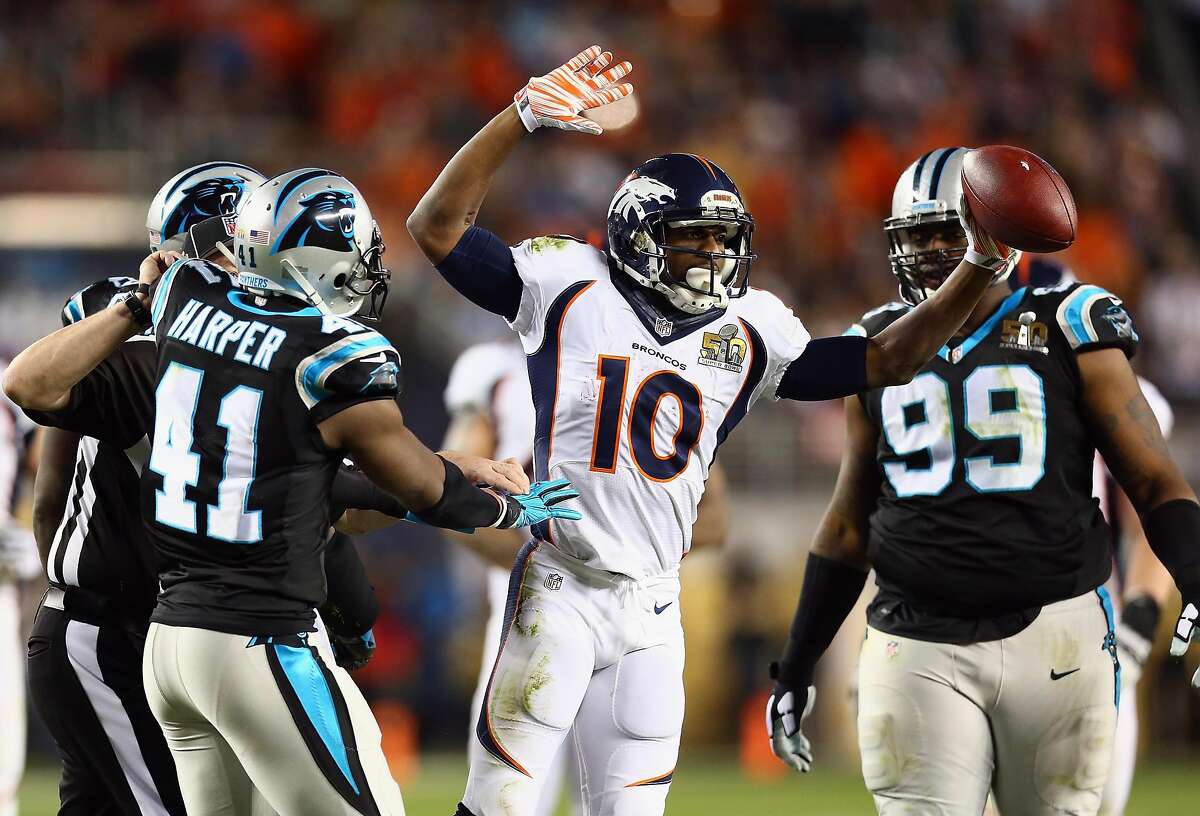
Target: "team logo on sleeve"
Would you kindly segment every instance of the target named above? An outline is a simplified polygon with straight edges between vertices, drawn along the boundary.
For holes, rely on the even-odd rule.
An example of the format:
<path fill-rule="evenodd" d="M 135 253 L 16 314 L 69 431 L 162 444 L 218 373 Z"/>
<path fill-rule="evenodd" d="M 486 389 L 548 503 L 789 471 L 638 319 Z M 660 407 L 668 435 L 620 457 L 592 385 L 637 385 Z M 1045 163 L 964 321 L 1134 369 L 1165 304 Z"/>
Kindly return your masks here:
<path fill-rule="evenodd" d="M 703 332 L 700 354 L 698 360 L 699 364 L 739 373 L 742 370 L 747 353 L 747 342 L 738 336 L 738 327 L 733 323 L 722 326 L 717 333 Z"/>
<path fill-rule="evenodd" d="M 1045 355 L 1049 353 L 1047 346 L 1049 332 L 1046 324 L 1036 321 L 1036 316 L 1034 312 L 1028 311 L 1020 314 L 1017 320 L 1003 320 L 1001 328 L 1001 339 L 999 344 L 1001 348 L 1038 353 Z"/>
<path fill-rule="evenodd" d="M 1112 327 L 1118 338 L 1137 340 L 1137 334 L 1133 326 L 1132 319 L 1122 305 L 1114 303 L 1105 310 L 1102 316 Z"/>
<path fill-rule="evenodd" d="M 367 383 L 362 387 L 363 392 L 378 390 L 390 391 L 398 389 L 399 375 L 399 367 L 395 362 L 386 361 L 375 368 L 370 374 Z"/>
<path fill-rule="evenodd" d="M 299 201 L 301 210 L 280 236 L 275 247 L 275 252 L 301 247 L 317 247 L 340 252 L 349 252 L 354 250 L 355 215 L 356 205 L 353 193 L 341 190 L 323 190 Z"/>

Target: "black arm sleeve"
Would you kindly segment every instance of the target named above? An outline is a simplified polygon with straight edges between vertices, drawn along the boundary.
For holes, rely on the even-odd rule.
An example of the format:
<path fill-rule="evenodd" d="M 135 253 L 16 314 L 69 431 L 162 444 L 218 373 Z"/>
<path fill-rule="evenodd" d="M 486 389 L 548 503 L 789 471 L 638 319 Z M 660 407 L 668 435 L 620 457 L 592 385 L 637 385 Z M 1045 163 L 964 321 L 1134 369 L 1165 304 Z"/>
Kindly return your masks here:
<path fill-rule="evenodd" d="M 432 507 L 413 513 L 423 521 L 433 526 L 453 529 L 464 528 L 486 528 L 496 523 L 501 514 L 495 495 L 484 491 L 468 482 L 461 470 L 451 462 L 443 459 L 445 470 L 443 493 L 438 502 Z"/>
<path fill-rule="evenodd" d="M 154 395 L 156 368 L 156 345 L 148 340 L 133 340 L 124 343 L 81 380 L 72 387 L 67 405 L 55 412 L 25 410 L 26 415 L 39 424 L 93 437 L 123 449 L 131 447 L 152 430 L 154 418 Z"/>
<path fill-rule="evenodd" d="M 360 471 L 344 466 L 339 469 L 334 478 L 331 490 L 331 501 L 333 508 L 333 518 L 337 518 L 347 509 L 373 510 L 395 518 L 403 518 L 407 512 L 406 508 L 391 494 L 379 487 Z"/>
<path fill-rule="evenodd" d="M 511 250 L 501 239 L 486 229 L 473 225 L 468 228 L 454 248 L 436 267 L 444 279 L 457 291 L 477 306 L 504 317 L 510 321 L 516 318 L 521 300 L 523 288 Z"/>
<path fill-rule="evenodd" d="M 777 391 L 778 397 L 806 401 L 828 400 L 852 395 L 868 389 L 866 357 L 870 341 L 864 337 L 851 335 L 815 339 L 810 342 L 800 356 L 789 365 L 784 374 Z"/>
<path fill-rule="evenodd" d="M 322 618 L 330 629 L 338 634 L 351 637 L 360 635 L 373 627 L 379 612 L 379 604 L 356 549 L 349 536 L 335 532 L 326 544 L 324 565 L 327 585 L 327 600 L 320 610 Z"/>
<path fill-rule="evenodd" d="M 808 558 L 798 607 L 793 621 L 789 638 L 779 662 L 778 678 L 794 687 L 805 687 L 811 684 L 817 662 L 829 646 L 841 625 L 854 606 L 865 584 L 867 573 L 846 564 L 811 553 Z"/>
<path fill-rule="evenodd" d="M 1145 516 L 1144 530 L 1149 544 L 1155 555 L 1171 575 L 1184 597 L 1185 603 L 1200 598 L 1200 506 L 1194 501 L 1186 499 L 1177 499 L 1160 504 Z"/>

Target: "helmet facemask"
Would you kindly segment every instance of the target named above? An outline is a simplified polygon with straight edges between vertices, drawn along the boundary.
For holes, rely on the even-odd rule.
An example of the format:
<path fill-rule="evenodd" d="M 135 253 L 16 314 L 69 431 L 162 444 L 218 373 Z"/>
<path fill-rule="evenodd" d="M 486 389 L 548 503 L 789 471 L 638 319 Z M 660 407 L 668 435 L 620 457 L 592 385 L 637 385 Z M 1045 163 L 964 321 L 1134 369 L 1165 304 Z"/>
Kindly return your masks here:
<path fill-rule="evenodd" d="M 382 239 L 381 232 L 376 221 L 372 221 L 372 231 L 370 243 L 343 284 L 353 294 L 363 299 L 369 299 L 367 312 L 362 317 L 367 320 L 378 321 L 385 306 L 390 287 L 391 272 L 382 263 L 382 257 L 386 247 Z"/>
<path fill-rule="evenodd" d="M 966 252 L 966 237 L 954 211 L 945 211 L 886 219 L 884 223 L 889 245 L 889 260 L 892 271 L 898 281 L 900 297 L 907 303 L 914 306 L 924 301 L 943 283 L 961 262 Z M 934 248 L 930 246 L 939 235 L 944 246 Z"/>
<path fill-rule="evenodd" d="M 711 310 L 727 308 L 729 299 L 743 296 L 747 291 L 750 265 L 756 256 L 750 251 L 754 220 L 748 215 L 733 208 L 707 208 L 693 210 L 668 210 L 648 214 L 633 237 L 633 248 L 647 259 L 648 279 L 640 282 L 662 293 L 674 307 L 692 314 L 701 314 Z M 716 252 L 687 247 L 668 244 L 667 229 L 696 226 L 707 227 L 721 224 L 725 229 L 725 250 Z M 682 280 L 677 280 L 669 273 L 668 260 L 669 254 L 688 255 L 693 261 Z"/>

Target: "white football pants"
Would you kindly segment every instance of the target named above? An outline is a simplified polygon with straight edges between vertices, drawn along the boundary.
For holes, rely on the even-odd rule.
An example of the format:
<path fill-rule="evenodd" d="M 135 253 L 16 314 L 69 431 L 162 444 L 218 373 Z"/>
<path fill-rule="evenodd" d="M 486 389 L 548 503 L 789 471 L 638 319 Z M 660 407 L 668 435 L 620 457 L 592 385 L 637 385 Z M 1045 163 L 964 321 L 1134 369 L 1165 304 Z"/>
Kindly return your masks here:
<path fill-rule="evenodd" d="M 1112 629 L 1112 609 L 1106 592 L 1102 589 L 1044 607 L 1036 620 L 1021 632 L 1007 639 L 961 646 L 923 641 L 890 635 L 868 627 L 860 658 L 858 731 L 864 779 L 881 816 L 977 816 L 983 812 L 989 791 L 993 789 L 1000 813 L 1029 816 L 1070 813 L 1079 816 L 1097 813 L 1111 760 L 1119 679 Z"/>
<path fill-rule="evenodd" d="M 381 734 L 368 705 L 347 673 L 333 663 L 330 654 L 309 644 L 307 635 L 260 638 L 151 623 L 142 666 L 147 698 L 172 751 L 189 816 L 261 816 L 272 811 L 289 816 L 404 816 L 401 794 L 388 769 L 381 747 Z"/>
<path fill-rule="evenodd" d="M 504 631 L 505 610 L 510 572 L 494 566 L 487 569 L 487 590 L 490 609 L 486 625 L 479 679 L 473 696 L 468 739 L 468 759 L 470 764 L 484 762 L 486 751 L 476 735 L 476 727 Z M 582 814 L 578 785 L 575 781 L 573 741 L 568 737 L 561 745 L 559 750 L 546 772 L 540 799 L 533 816 L 553 816 L 557 811 L 557 803 L 566 784 L 573 814 Z"/>
<path fill-rule="evenodd" d="M 549 768 L 572 725 L 585 810 L 590 816 L 649 816 L 662 815 L 677 756 L 683 717 L 683 638 L 679 612 L 677 573 L 642 582 L 583 566 L 546 544 L 530 543 L 519 554 L 510 582 L 505 631 L 477 725 L 477 736 L 485 752 L 472 760 L 463 803 L 472 816 L 528 816 L 536 811 Z"/>

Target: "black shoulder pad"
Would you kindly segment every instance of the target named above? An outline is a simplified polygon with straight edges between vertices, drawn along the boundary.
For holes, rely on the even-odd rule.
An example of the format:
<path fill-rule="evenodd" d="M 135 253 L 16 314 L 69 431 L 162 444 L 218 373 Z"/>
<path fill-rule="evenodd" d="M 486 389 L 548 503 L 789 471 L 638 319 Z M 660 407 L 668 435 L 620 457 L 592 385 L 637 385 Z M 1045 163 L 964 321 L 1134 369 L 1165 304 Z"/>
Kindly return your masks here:
<path fill-rule="evenodd" d="M 1132 357 L 1138 345 L 1139 337 L 1132 320 L 1121 299 L 1101 287 L 1090 284 L 1073 283 L 1067 286 L 1033 290 L 1034 297 L 1053 297 L 1059 299 L 1055 312 L 1058 325 L 1073 351 L 1077 353 L 1109 347 L 1119 347 L 1128 357 Z"/>
<path fill-rule="evenodd" d="M 845 330 L 842 334 L 872 337 L 894 322 L 913 308 L 907 304 L 899 302 L 889 302 L 864 314 L 861 319 Z"/>

